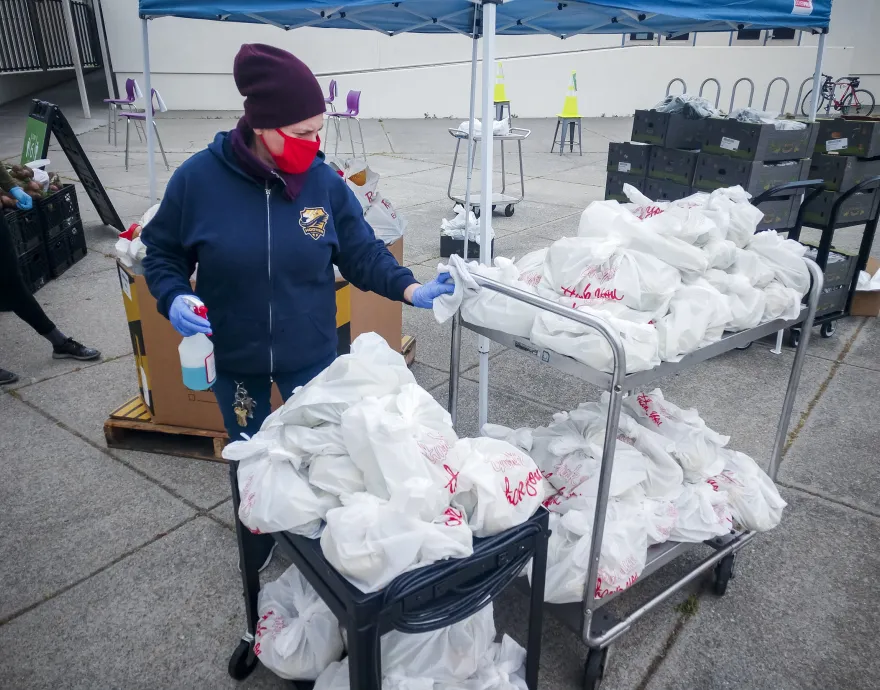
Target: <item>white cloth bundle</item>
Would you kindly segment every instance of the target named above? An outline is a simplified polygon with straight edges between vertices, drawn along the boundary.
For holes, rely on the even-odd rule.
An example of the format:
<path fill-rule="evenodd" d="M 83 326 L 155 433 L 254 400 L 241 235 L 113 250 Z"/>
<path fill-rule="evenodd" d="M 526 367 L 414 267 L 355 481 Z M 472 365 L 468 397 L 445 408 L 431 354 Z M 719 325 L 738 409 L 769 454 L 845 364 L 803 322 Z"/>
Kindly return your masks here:
<path fill-rule="evenodd" d="M 282 678 L 292 680 L 315 680 L 331 663 L 340 660 L 344 647 L 338 621 L 327 605 L 295 567 L 291 565 L 278 579 L 262 586 L 258 598 L 258 610 L 259 620 L 255 633 L 254 653 L 266 667 Z"/>
<path fill-rule="evenodd" d="M 383 588 L 399 575 L 447 558 L 464 558 L 473 554 L 472 532 L 460 516 L 440 515 L 433 521 L 422 520 L 418 517 L 425 496 L 418 486 L 408 485 L 387 501 L 365 492 L 342 497 L 342 507 L 327 511 L 325 528 L 321 536 L 321 548 L 327 560 L 354 585 L 365 592 L 373 592 Z"/>
<path fill-rule="evenodd" d="M 466 262 L 459 255 L 452 254 L 448 260 L 448 264 L 438 264 L 438 274 L 445 272 L 449 273 L 454 283 L 454 293 L 441 295 L 433 300 L 433 312 L 436 319 L 439 323 L 444 323 L 456 313 L 464 301 L 477 296 L 482 289 L 473 278 Z"/>
<path fill-rule="evenodd" d="M 456 204 L 453 209 L 455 216 L 452 220 L 443 219 L 441 222 L 441 235 L 445 235 L 459 240 L 463 240 L 465 236 L 465 226 L 467 223 L 467 230 L 468 240 L 480 244 L 480 230 L 478 221 L 473 211 L 469 211 L 466 215 L 464 207 L 460 204 Z M 467 214 L 467 221 L 465 217 Z"/>

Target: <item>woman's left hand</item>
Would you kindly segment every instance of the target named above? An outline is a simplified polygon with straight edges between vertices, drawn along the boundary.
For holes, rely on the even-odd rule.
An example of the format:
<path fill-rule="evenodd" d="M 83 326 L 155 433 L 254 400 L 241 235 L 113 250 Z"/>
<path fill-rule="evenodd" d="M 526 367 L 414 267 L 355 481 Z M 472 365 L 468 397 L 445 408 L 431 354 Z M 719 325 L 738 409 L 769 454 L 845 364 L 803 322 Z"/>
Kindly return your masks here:
<path fill-rule="evenodd" d="M 451 294 L 454 292 L 454 283 L 449 273 L 440 273 L 435 279 L 424 285 L 418 285 L 409 298 L 409 300 L 414 307 L 429 309 L 432 308 L 434 299 L 442 295 Z"/>

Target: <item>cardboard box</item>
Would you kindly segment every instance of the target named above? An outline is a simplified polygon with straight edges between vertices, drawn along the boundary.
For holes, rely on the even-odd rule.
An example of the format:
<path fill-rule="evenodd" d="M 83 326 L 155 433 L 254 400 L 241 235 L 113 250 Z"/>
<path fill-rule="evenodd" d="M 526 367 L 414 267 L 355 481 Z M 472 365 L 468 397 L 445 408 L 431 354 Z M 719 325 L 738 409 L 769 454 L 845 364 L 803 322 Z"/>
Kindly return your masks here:
<path fill-rule="evenodd" d="M 811 162 L 809 173 L 810 179 L 823 179 L 825 183 L 825 189 L 833 191 L 846 192 L 870 177 L 880 176 L 880 158 L 874 159 L 861 159 L 849 156 L 821 153 L 814 153 Z"/>
<path fill-rule="evenodd" d="M 725 155 L 740 159 L 759 161 L 778 161 L 804 159 L 812 155 L 818 130 L 814 124 L 808 122 L 803 130 L 777 130 L 774 125 L 742 122 L 725 118 L 710 118 L 705 121 L 702 140 L 700 148 L 702 152 L 720 155 Z"/>
<path fill-rule="evenodd" d="M 880 195 L 874 190 L 864 192 L 858 192 L 849 197 L 841 206 L 837 215 L 837 224 L 852 224 L 865 223 L 876 217 L 880 203 Z M 823 191 L 807 205 L 804 211 L 804 223 L 825 228 L 830 220 L 834 203 L 842 194 L 838 192 Z"/>
<path fill-rule="evenodd" d="M 694 151 L 653 147 L 650 159 L 647 177 L 652 179 L 665 180 L 688 186 L 692 183 L 699 153 Z"/>
<path fill-rule="evenodd" d="M 156 423 L 206 430 L 223 431 L 225 427 L 214 394 L 210 391 L 193 391 L 183 386 L 178 349 L 181 337 L 157 310 L 155 300 L 149 292 L 144 276 L 117 262 L 120 283 L 135 357 L 140 392 Z M 343 354 L 350 350 L 350 342 L 363 332 L 376 331 L 396 350 L 401 348 L 402 305 L 374 294 L 362 292 L 340 278 L 336 285 L 338 353 Z M 403 244 L 401 240 L 388 247 L 398 260 L 402 260 Z M 271 408 L 275 409 L 283 403 L 277 386 L 273 386 Z"/>
<path fill-rule="evenodd" d="M 651 156 L 652 146 L 648 144 L 628 142 L 610 143 L 607 166 L 607 171 L 634 175 L 643 177 L 647 174 L 649 161 Z"/>
<path fill-rule="evenodd" d="M 880 156 L 880 120 L 870 118 L 847 118 L 824 119 L 819 122 L 818 135 L 815 144 L 815 151 L 821 153 L 830 153 L 835 152 L 841 155 L 871 158 Z"/>
<path fill-rule="evenodd" d="M 611 199 L 626 203 L 629 201 L 623 191 L 623 185 L 627 183 L 633 186 L 641 192 L 644 192 L 645 184 L 645 177 L 641 175 L 622 173 L 608 172 L 606 179 L 605 200 Z"/>
<path fill-rule="evenodd" d="M 850 314 L 856 316 L 877 317 L 880 313 L 880 291 L 864 292 L 856 291 L 851 305 Z M 869 256 L 865 270 L 873 276 L 880 268 L 880 260 Z"/>
<path fill-rule="evenodd" d="M 749 161 L 726 155 L 718 155 L 700 152 L 693 179 L 693 188 L 710 192 L 716 189 L 739 185 L 755 197 L 770 189 L 787 183 L 809 179 L 811 160 L 807 158 L 794 162 L 770 163 L 763 161 Z"/>
<path fill-rule="evenodd" d="M 692 190 L 690 186 L 677 183 L 665 180 L 652 179 L 648 178 L 645 182 L 644 194 L 654 201 L 675 201 L 686 197 L 692 195 Z"/>
<path fill-rule="evenodd" d="M 632 141 L 652 144 L 668 148 L 693 149 L 699 148 L 703 137 L 703 132 L 706 120 L 699 120 L 689 119 L 679 113 L 667 113 L 654 110 L 635 110 L 633 128 L 631 137 Z"/>

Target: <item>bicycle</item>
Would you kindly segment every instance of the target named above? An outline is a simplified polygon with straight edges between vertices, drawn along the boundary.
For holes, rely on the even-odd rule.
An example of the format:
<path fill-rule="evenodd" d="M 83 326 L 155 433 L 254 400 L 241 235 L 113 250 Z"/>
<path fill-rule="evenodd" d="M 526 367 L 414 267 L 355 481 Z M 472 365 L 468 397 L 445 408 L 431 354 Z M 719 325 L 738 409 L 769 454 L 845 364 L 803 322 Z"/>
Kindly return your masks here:
<path fill-rule="evenodd" d="M 842 115 L 853 115 L 866 116 L 871 114 L 875 105 L 875 99 L 872 93 L 864 89 L 859 89 L 860 77 L 844 77 L 835 82 L 831 76 L 822 74 L 824 81 L 821 87 L 819 102 L 817 108 L 817 114 L 829 110 L 833 107 L 835 111 L 840 111 Z M 801 104 L 802 115 L 809 116 L 812 96 L 812 88 L 805 96 Z M 843 87 L 843 93 L 839 99 L 834 96 L 838 87 Z"/>

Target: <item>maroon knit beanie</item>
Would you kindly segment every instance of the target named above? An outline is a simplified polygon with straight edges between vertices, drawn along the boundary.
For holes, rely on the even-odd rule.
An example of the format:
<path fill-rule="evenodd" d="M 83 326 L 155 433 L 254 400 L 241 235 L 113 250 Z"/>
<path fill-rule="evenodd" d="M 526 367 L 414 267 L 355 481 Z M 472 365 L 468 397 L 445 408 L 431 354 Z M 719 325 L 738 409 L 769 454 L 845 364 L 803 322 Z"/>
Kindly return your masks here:
<path fill-rule="evenodd" d="M 233 75 L 238 90 L 244 98 L 244 117 L 252 128 L 273 129 L 300 122 L 325 112 L 324 94 L 316 78 L 307 66 L 292 54 L 282 49 L 264 44 L 243 44 L 234 60 Z"/>

